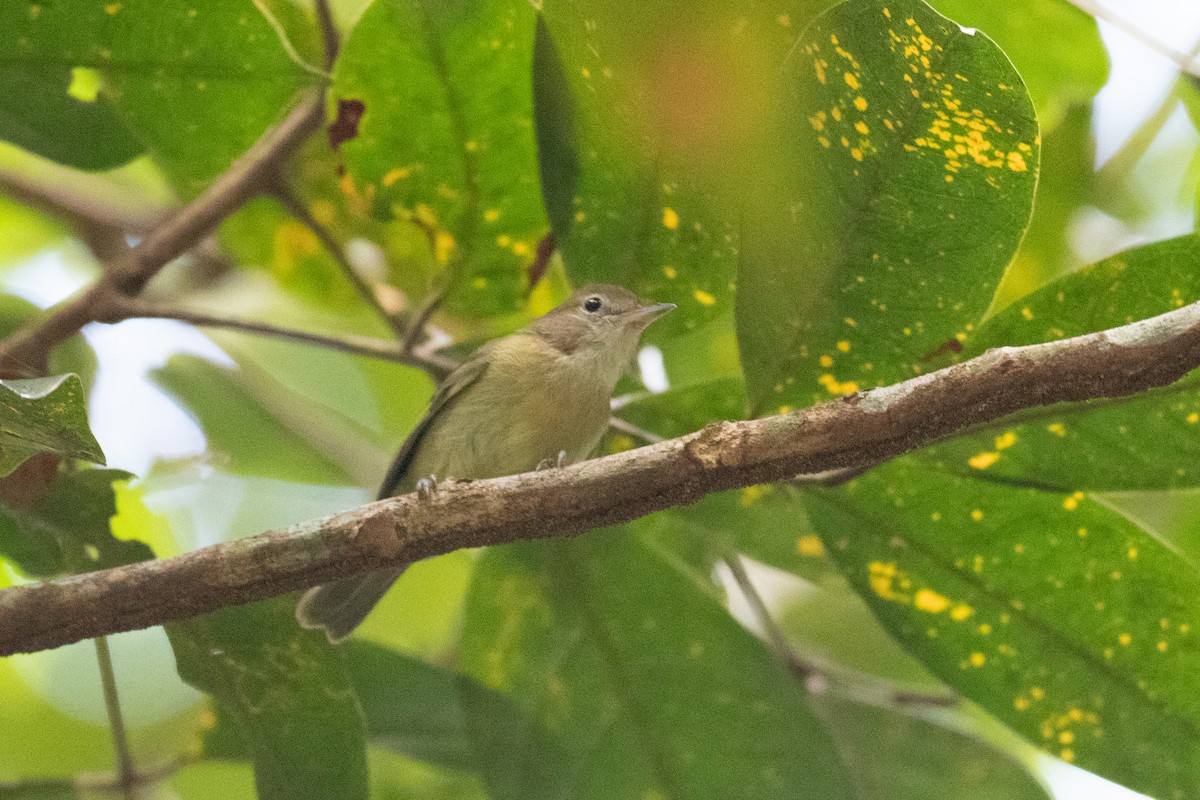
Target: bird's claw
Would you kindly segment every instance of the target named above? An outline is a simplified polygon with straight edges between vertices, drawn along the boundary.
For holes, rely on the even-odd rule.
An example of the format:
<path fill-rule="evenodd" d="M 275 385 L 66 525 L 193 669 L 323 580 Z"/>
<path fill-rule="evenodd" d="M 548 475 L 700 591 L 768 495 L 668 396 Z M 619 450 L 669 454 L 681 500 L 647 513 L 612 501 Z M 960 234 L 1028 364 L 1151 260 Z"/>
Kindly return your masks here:
<path fill-rule="evenodd" d="M 430 501 L 437 494 L 438 488 L 438 479 L 434 474 L 418 480 L 416 486 L 416 491 L 419 497 L 423 501 Z"/>
<path fill-rule="evenodd" d="M 543 471 L 551 469 L 563 467 L 567 462 L 568 458 L 565 450 L 560 450 L 555 458 L 547 458 L 540 461 L 534 471 Z"/>

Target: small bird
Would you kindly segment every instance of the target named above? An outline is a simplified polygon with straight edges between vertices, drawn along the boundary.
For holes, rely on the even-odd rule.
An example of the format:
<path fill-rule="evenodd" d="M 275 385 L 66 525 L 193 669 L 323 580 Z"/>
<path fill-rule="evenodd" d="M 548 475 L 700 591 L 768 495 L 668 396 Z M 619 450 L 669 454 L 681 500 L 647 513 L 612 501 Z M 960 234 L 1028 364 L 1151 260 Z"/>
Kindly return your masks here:
<path fill-rule="evenodd" d="M 636 355 L 642 333 L 654 321 L 674 308 L 675 304 L 641 302 L 631 291 L 615 285 L 593 285 L 577 290 L 571 298 L 518 332 L 483 345 L 438 388 L 427 411 L 401 447 L 378 492 L 378 500 L 412 491 L 429 479 L 486 479 L 584 460 L 593 452 L 609 423 L 611 397 L 616 384 Z M 332 643 L 344 639 L 366 616 L 405 569 L 386 567 L 309 589 L 296 607 L 296 618 L 304 628 L 323 629 Z"/>

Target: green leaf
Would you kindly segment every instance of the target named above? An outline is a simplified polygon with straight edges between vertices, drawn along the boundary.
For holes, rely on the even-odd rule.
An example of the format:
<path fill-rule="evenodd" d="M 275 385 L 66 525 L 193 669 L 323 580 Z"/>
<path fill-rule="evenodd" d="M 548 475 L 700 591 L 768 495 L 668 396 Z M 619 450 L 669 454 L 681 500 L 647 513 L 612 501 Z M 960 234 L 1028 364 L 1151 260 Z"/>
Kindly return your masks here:
<path fill-rule="evenodd" d="M 294 598 L 276 599 L 229 609 L 166 626 L 182 679 L 209 695 L 233 724 L 253 758 L 258 796 L 266 800 L 290 798 L 368 798 L 365 728 L 343 659 L 321 634 L 299 628 L 293 616 Z"/>
<path fill-rule="evenodd" d="M 447 769 L 472 772 L 479 768 L 479 761 L 513 758 L 511 739 L 516 730 L 528 737 L 541 737 L 508 696 L 487 688 L 468 676 L 441 668 L 370 642 L 355 638 L 340 646 L 356 696 L 363 711 L 369 743 L 402 755 Z M 217 724 L 205 734 L 205 755 L 211 758 L 239 759 L 247 757 L 247 746 L 239 737 L 236 718 L 218 707 Z M 553 745 L 543 740 L 535 752 L 543 753 Z M 476 748 L 476 742 L 492 739 L 486 747 Z M 468 719 L 467 706 L 478 713 Z"/>
<path fill-rule="evenodd" d="M 552 231 L 559 240 L 566 241 L 573 220 L 575 195 L 580 171 L 578 155 L 574 148 L 575 132 L 575 108 L 568 77 L 543 16 L 539 14 L 537 18 L 532 56 L 533 110 L 539 170 L 543 198 Z"/>
<path fill-rule="evenodd" d="M 70 69 L 7 67 L 0 75 L 0 137 L 36 154 L 70 166 L 88 170 L 112 169 L 142 154 L 142 147 L 131 135 L 105 97 L 98 97 L 88 103 L 67 93 L 72 80 Z"/>
<path fill-rule="evenodd" d="M 222 465 L 232 472 L 309 483 L 355 484 L 353 476 L 312 441 L 304 427 L 289 423 L 311 418 L 313 427 L 321 423 L 318 406 L 276 384 L 246 381 L 236 372 L 216 366 L 198 357 L 176 354 L 164 367 L 151 371 L 151 378 L 197 417 L 207 437 L 210 450 L 221 454 L 228 460 Z"/>
<path fill-rule="evenodd" d="M 111 528 L 111 520 L 117 514 L 116 483 L 129 480 L 132 476 L 124 471 L 94 469 L 62 473 L 27 507 L 0 506 L 0 556 L 10 560 L 26 574 L 35 577 L 49 577 L 64 573 L 81 573 L 152 559 L 155 555 L 148 545 L 140 541 L 115 537 Z"/>
<path fill-rule="evenodd" d="M 809 515 L 842 570 L 890 632 L 939 677 L 1032 742 L 1064 760 L 1155 797 L 1190 797 L 1200 790 L 1196 754 L 1200 736 L 1200 707 L 1190 678 L 1200 666 L 1200 578 L 1194 566 L 1133 523 L 1080 493 L 1063 494 L 1013 488 L 939 473 L 908 459 L 881 468 L 841 489 L 812 494 Z"/>
<path fill-rule="evenodd" d="M 365 641 L 351 640 L 344 645 L 351 677 L 365 715 L 370 741 L 392 751 L 442 767 L 466 771 L 487 770 L 486 763 L 546 757 L 555 747 L 508 696 L 486 687 L 470 677 L 440 668 Z M 533 751 L 521 752 L 522 744 L 537 743 Z"/>
<path fill-rule="evenodd" d="M 682 333 L 718 317 L 732 305 L 734 263 L 737 255 L 736 191 L 721 183 L 733 163 L 747 155 L 739 146 L 745 112 L 761 95 L 755 80 L 769 70 L 747 64 L 749 49 L 737 41 L 737 14 L 704 8 L 701 13 L 680 16 L 671 3 L 556 0 L 545 4 L 536 53 L 546 54 L 545 71 L 535 72 L 535 94 L 544 196 L 569 278 L 577 285 L 592 282 L 618 283 L 645 297 L 677 303 L 680 308 L 655 326 L 657 335 Z"/>
<path fill-rule="evenodd" d="M 923 457 L 948 470 L 1003 481 L 1025 482 L 1062 489 L 1125 490 L 1200 486 L 1200 390 L 1195 376 L 1188 376 L 1175 384 L 1128 398 L 1052 407 L 1019 414 L 1011 420 L 931 448 Z M 967 344 L 963 358 L 996 346 L 1033 344 L 1102 330 L 1160 314 L 1200 299 L 1200 236 L 1189 235 L 1129 250 L 1064 277 L 1019 300 L 989 320 Z"/>
<path fill-rule="evenodd" d="M 834 693 L 814 699 L 826 724 L 833 730 L 844 762 L 853 773 L 858 797 L 885 800 L 1049 800 L 1049 795 L 1033 776 L 1010 756 L 973 737 L 896 710 L 875 707 L 838 698 Z"/>
<path fill-rule="evenodd" d="M 793 160 L 780 163 L 774 191 L 788 202 L 763 210 L 754 235 L 747 229 L 739 269 L 737 307 L 738 335 L 752 408 L 757 413 L 814 402 L 914 376 L 939 354 L 954 348 L 982 316 L 1029 220 L 1038 167 L 1039 129 L 1022 80 L 1003 53 L 982 33 L 969 34 L 919 1 L 848 0 L 820 16 L 799 39 L 790 62 Z"/>
<path fill-rule="evenodd" d="M 38 781 L 29 781 L 29 785 L 8 787 L 0 786 L 0 800 L 73 800 L 79 796 L 72 780 L 52 780 Z"/>
<path fill-rule="evenodd" d="M 675 556 L 646 545 L 629 533 L 615 531 L 574 540 L 488 549 L 478 567 L 467 609 L 463 648 L 463 663 L 488 686 L 507 693 L 552 736 L 563 751 L 559 760 L 534 763 L 498 762 L 489 764 L 488 783 L 496 797 L 538 797 L 546 792 L 523 792 L 529 768 L 540 767 L 572 798 L 671 796 L 676 798 L 843 797 L 848 793 L 845 776 L 826 732 L 808 708 L 804 690 L 753 636 L 736 624 L 707 588 L 697 583 L 690 570 L 677 568 Z"/>
<path fill-rule="evenodd" d="M 1002 0 L 933 0 L 932 5 L 939 11 L 962 25 L 981 30 L 1001 47 L 1018 70 L 1031 95 L 1044 135 L 1056 128 L 1071 105 L 1089 101 L 1107 82 L 1109 71 L 1108 55 L 1093 16 L 1063 0 L 1022 0 L 1016 4 Z"/>
<path fill-rule="evenodd" d="M 105 457 L 89 427 L 84 402 L 84 387 L 78 375 L 68 374 L 40 378 L 17 380 L 0 380 L 0 476 L 9 474 L 31 455 L 41 452 L 49 452 L 68 457 L 85 459 L 103 464 Z"/>
<path fill-rule="evenodd" d="M 380 216 L 410 221 L 429 238 L 429 274 L 449 281 L 447 303 L 450 310 L 482 316 L 517 311 L 528 287 L 525 272 L 547 227 L 539 199 L 529 80 L 534 29 L 534 10 L 522 0 L 441 3 L 428 0 L 376 0 L 363 16 L 342 49 L 332 90 L 338 101 L 357 100 L 366 106 L 356 137 L 340 145 L 354 193 L 372 202 Z"/>
<path fill-rule="evenodd" d="M 241 0 L 217 0 L 201 4 L 179 0 L 117 0 L 113 2 L 55 3 L 42 1 L 0 4 L 0 40 L 9 60 L 24 73 L 46 82 L 60 75 L 64 66 L 95 68 L 104 78 L 103 92 L 119 110 L 123 120 L 185 195 L 194 195 L 248 148 L 314 78 L 289 58 L 272 26 L 254 6 Z M 273 3 L 274 13 L 287 19 L 288 3 Z"/>

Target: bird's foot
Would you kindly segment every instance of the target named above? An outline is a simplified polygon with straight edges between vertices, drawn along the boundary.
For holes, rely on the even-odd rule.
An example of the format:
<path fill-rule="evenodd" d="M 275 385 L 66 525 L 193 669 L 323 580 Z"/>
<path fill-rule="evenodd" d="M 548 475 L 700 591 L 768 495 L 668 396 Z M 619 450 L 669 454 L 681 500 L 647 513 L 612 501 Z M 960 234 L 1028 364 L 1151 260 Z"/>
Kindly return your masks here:
<path fill-rule="evenodd" d="M 420 500 L 428 502 L 436 496 L 439 488 L 439 482 L 437 477 L 431 474 L 427 477 L 419 479 L 416 484 L 416 491 Z"/>
<path fill-rule="evenodd" d="M 548 458 L 541 460 L 534 471 L 541 471 L 564 467 L 568 462 L 568 457 L 565 450 L 560 450 L 555 458 Z"/>

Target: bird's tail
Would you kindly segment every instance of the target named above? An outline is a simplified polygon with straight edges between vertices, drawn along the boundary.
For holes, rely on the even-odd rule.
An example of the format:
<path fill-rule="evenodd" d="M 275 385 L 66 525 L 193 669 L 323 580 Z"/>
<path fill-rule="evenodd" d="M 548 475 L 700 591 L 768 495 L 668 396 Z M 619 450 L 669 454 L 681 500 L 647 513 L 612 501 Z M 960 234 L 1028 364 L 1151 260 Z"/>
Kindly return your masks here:
<path fill-rule="evenodd" d="M 405 569 L 384 568 L 371 571 L 339 580 L 310 589 L 303 595 L 296 608 L 296 619 L 303 628 L 322 629 L 331 643 L 337 643 L 350 634 L 364 619 Z"/>

